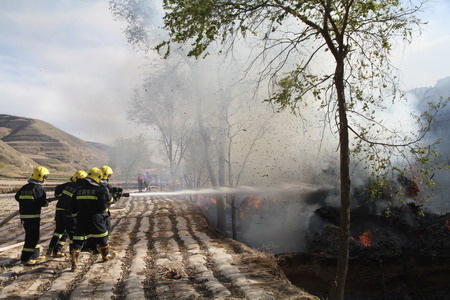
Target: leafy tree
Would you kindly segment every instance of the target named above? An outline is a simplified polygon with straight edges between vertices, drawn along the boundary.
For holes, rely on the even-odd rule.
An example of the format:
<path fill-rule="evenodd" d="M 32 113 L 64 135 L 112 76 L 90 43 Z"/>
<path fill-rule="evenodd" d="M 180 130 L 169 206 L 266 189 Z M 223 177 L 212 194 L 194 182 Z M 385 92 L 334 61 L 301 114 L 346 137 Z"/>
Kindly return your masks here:
<path fill-rule="evenodd" d="M 425 163 L 432 149 L 426 147 L 414 148 L 422 135 L 398 142 L 399 132 L 391 132 L 390 139 L 386 142 L 377 139 L 377 131 L 384 132 L 387 127 L 376 119 L 376 113 L 386 99 L 392 100 L 401 97 L 397 87 L 396 73 L 389 60 L 389 54 L 398 38 L 410 42 L 414 30 L 421 24 L 415 15 L 427 0 L 307 0 L 288 1 L 278 0 L 237 0 L 233 1 L 215 0 L 163 0 L 165 11 L 164 26 L 169 32 L 169 38 L 157 46 L 157 50 L 169 55 L 173 45 L 189 43 L 188 56 L 200 57 L 208 55 L 212 43 L 217 41 L 224 46 L 218 49 L 231 49 L 240 37 L 253 36 L 261 42 L 260 54 L 253 60 L 264 59 L 259 80 L 270 79 L 273 88 L 268 100 L 282 109 L 289 108 L 296 114 L 300 104 L 316 100 L 324 110 L 330 123 L 337 127 L 339 143 L 340 157 L 341 224 L 337 272 L 331 290 L 331 299 L 342 299 L 348 265 L 350 225 L 350 190 L 351 184 L 349 170 L 352 137 L 355 141 L 354 145 L 355 155 L 364 154 L 376 169 L 374 175 L 379 181 L 386 180 L 392 152 L 377 155 L 377 146 L 387 149 L 388 145 L 411 147 L 409 152 Z M 427 124 L 430 116 L 424 115 Z M 274 56 L 267 55 L 274 49 Z"/>

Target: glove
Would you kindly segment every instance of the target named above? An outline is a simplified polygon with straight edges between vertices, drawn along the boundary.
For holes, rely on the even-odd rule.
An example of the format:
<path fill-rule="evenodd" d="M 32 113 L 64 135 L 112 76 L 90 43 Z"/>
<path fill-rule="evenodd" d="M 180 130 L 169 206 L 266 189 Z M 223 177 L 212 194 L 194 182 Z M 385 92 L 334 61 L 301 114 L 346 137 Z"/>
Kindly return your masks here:
<path fill-rule="evenodd" d="M 122 188 L 114 187 L 112 189 L 112 196 L 115 201 L 118 201 L 122 195 L 123 191 L 123 189 Z"/>

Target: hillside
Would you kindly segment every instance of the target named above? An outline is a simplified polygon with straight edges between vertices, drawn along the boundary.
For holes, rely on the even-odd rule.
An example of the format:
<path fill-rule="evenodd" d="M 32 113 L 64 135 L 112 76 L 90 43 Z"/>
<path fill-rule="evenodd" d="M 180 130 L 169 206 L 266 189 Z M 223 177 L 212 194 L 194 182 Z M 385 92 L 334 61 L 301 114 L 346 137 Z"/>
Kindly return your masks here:
<path fill-rule="evenodd" d="M 106 152 L 95 144 L 84 141 L 61 130 L 43 121 L 29 118 L 0 114 L 0 162 L 3 166 L 8 165 L 29 170 L 33 166 L 40 164 L 51 168 L 63 170 L 65 169 L 69 170 L 89 167 L 107 162 L 107 156 Z"/>

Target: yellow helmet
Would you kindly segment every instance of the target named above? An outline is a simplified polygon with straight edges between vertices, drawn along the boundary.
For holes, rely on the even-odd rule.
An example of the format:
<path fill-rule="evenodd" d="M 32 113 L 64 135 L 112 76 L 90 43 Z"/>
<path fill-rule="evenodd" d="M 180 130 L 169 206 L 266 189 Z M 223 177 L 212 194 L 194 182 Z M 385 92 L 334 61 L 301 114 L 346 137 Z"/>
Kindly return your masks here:
<path fill-rule="evenodd" d="M 46 178 L 49 173 L 48 169 L 46 167 L 40 166 L 36 166 L 38 167 L 35 167 L 30 178 L 34 180 L 43 182 Z"/>
<path fill-rule="evenodd" d="M 83 170 L 79 170 L 71 177 L 71 181 L 74 182 L 75 182 L 79 179 L 81 179 L 87 177 L 87 173 Z"/>
<path fill-rule="evenodd" d="M 102 170 L 103 175 L 102 179 L 103 179 L 107 180 L 113 173 L 113 171 L 111 167 L 105 165 L 101 167 L 100 168 L 101 172 Z"/>
<path fill-rule="evenodd" d="M 99 183 L 103 176 L 103 172 L 98 168 L 92 168 L 89 172 L 87 176 L 87 177 L 92 179 L 98 183 Z"/>

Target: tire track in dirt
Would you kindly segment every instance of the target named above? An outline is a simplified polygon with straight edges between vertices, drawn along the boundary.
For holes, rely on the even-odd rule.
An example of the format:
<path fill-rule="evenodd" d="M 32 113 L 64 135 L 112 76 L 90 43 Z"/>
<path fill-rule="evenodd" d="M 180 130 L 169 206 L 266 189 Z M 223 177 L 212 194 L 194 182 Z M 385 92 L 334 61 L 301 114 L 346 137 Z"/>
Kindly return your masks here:
<path fill-rule="evenodd" d="M 245 295 L 241 289 L 231 281 L 231 279 L 223 275 L 216 266 L 213 259 L 212 254 L 208 250 L 207 246 L 203 242 L 202 240 L 198 238 L 194 232 L 195 228 L 204 228 L 201 226 L 199 226 L 199 222 L 204 220 L 203 218 L 197 219 L 190 218 L 189 216 L 197 214 L 194 210 L 197 208 L 186 204 L 186 202 L 180 201 L 181 208 L 177 215 L 184 215 L 184 220 L 186 221 L 187 229 L 189 233 L 199 246 L 202 254 L 206 260 L 205 265 L 207 269 L 211 271 L 215 279 L 228 290 L 232 294 L 228 297 L 234 298 L 238 298 L 240 299 L 245 298 Z"/>
<path fill-rule="evenodd" d="M 220 274 L 229 279 L 230 279 L 232 284 L 240 288 L 245 295 L 246 298 L 253 299 L 275 299 L 274 296 L 260 288 L 258 281 L 247 279 L 245 275 L 238 268 L 233 261 L 232 255 L 228 254 L 226 250 L 218 245 L 203 232 L 199 232 L 193 227 L 194 234 L 205 246 L 209 250 L 207 250 L 211 255 L 214 266 Z"/>
<path fill-rule="evenodd" d="M 144 292 L 145 270 L 146 266 L 145 261 L 147 254 L 147 247 L 148 241 L 146 237 L 150 224 L 148 219 L 151 214 L 154 206 L 150 204 L 150 198 L 141 197 L 136 200 L 139 201 L 143 201 L 144 205 L 143 211 L 141 213 L 137 218 L 136 225 L 134 229 L 134 233 L 131 237 L 131 242 L 127 250 L 122 266 L 122 273 L 120 281 L 116 285 L 114 299 L 122 299 L 126 298 L 133 299 L 141 299 L 145 298 Z"/>
<path fill-rule="evenodd" d="M 206 232 L 210 230 L 204 222 L 198 222 L 192 217 L 196 214 L 190 213 L 187 219 L 193 234 L 197 241 L 204 246 L 204 249 L 209 255 L 211 266 L 214 270 L 214 274 L 216 278 L 220 278 L 223 283 L 232 293 L 236 293 L 238 297 L 242 297 L 241 291 L 245 298 L 254 299 L 276 299 L 272 293 L 260 288 L 261 284 L 255 280 L 251 280 L 246 278 L 245 274 L 240 271 L 233 259 L 232 255 L 228 253 L 226 249 L 207 235 Z"/>
<path fill-rule="evenodd" d="M 207 268 L 207 257 L 203 254 L 199 244 L 193 237 L 189 231 L 186 219 L 184 217 L 180 217 L 181 213 L 179 211 L 176 215 L 180 216 L 176 218 L 178 235 L 186 250 L 186 255 L 185 259 L 192 270 L 193 275 L 198 283 L 202 284 L 210 293 L 206 296 L 212 297 L 215 299 L 231 296 L 231 292 L 215 277 L 213 271 Z"/>
<path fill-rule="evenodd" d="M 156 272 L 156 293 L 158 298 L 165 299 L 195 299 L 200 298 L 191 281 L 189 281 L 180 250 L 174 236 L 172 229 L 172 223 L 169 217 L 173 212 L 173 205 L 171 200 L 160 200 L 161 205 L 156 215 L 156 220 L 152 236 L 154 240 L 154 249 Z"/>
<path fill-rule="evenodd" d="M 179 219 L 175 213 L 175 209 L 173 209 L 169 218 L 172 224 L 172 230 L 174 233 L 174 238 L 177 243 L 180 250 L 187 275 L 187 277 L 199 295 L 203 298 L 211 298 L 214 294 L 214 289 L 211 289 L 211 285 L 207 285 L 204 280 L 199 280 L 198 275 L 198 269 L 194 268 L 195 264 L 193 264 L 189 257 L 190 253 L 188 252 L 186 247 L 184 241 L 180 235 L 179 227 L 183 229 L 183 224 L 178 223 Z M 182 235 L 184 239 L 186 235 Z"/>
<path fill-rule="evenodd" d="M 156 272 L 155 259 L 153 254 L 155 251 L 155 245 L 154 241 L 152 237 L 152 233 L 154 232 L 156 215 L 160 208 L 160 203 L 159 201 L 160 197 L 151 197 L 153 204 L 153 209 L 149 218 L 149 227 L 146 236 L 147 241 L 148 241 L 147 245 L 146 258 L 144 259 L 146 268 L 145 272 L 144 291 L 145 298 L 152 299 L 157 299 L 156 290 Z M 131 299 L 136 299 L 131 296 L 130 295 Z"/>

